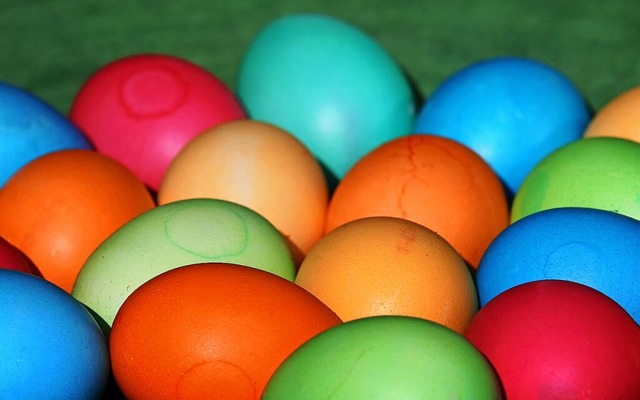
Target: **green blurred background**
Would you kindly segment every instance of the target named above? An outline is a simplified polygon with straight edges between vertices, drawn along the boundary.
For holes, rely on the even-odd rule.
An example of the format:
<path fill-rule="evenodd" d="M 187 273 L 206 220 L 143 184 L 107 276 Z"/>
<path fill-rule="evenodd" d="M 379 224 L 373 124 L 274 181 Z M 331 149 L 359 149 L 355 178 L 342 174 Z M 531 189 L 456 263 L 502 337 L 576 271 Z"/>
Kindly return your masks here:
<path fill-rule="evenodd" d="M 0 80 L 30 91 L 63 112 L 67 112 L 76 92 L 89 75 L 105 63 L 129 54 L 147 52 L 165 53 L 183 57 L 208 69 L 234 89 L 237 72 L 243 55 L 254 36 L 272 19 L 295 12 L 317 12 L 340 18 L 358 27 L 376 39 L 407 71 L 423 95 L 427 96 L 447 76 L 475 61 L 499 55 L 518 55 L 538 59 L 562 71 L 575 83 L 596 110 L 616 95 L 638 84 L 640 80 L 640 3 L 632 0 L 541 1 L 383 0 L 268 1 L 264 0 L 200 1 L 34 1 L 0 0 Z"/>

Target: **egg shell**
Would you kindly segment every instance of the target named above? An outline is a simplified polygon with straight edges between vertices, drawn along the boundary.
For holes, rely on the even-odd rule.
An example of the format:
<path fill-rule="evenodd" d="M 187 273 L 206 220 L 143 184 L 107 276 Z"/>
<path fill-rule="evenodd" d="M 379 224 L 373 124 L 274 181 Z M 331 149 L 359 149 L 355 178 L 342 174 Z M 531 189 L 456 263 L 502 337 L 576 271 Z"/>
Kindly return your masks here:
<path fill-rule="evenodd" d="M 110 337 L 111 358 L 115 378 L 127 398 L 156 400 L 169 399 L 227 399 L 231 400 L 258 399 L 270 377 L 283 360 L 308 339 L 329 328 L 341 323 L 340 319 L 318 299 L 290 281 L 265 271 L 238 265 L 218 263 L 205 263 L 173 269 L 154 278 L 136 289 L 123 304 L 116 317 Z"/>
<path fill-rule="evenodd" d="M 150 279 L 169 270 L 189 264 L 211 262 L 224 262 L 244 265 L 268 271 L 292 281 L 295 275 L 295 267 L 285 240 L 273 225 L 256 212 L 238 204 L 218 199 L 188 199 L 159 206 L 142 214 L 117 230 L 94 251 L 82 267 L 72 291 L 73 296 L 93 310 L 99 318 L 104 330 L 108 332 L 117 312 L 127 297 L 137 288 Z"/>
<path fill-rule="evenodd" d="M 598 137 L 602 136 L 611 137 L 617 137 L 640 142 L 640 114 L 638 110 L 640 106 L 640 85 L 624 91 L 608 102 L 601 108 L 590 122 L 584 134 L 584 137 Z"/>
<path fill-rule="evenodd" d="M 2 137 L 0 144 L 0 189 L 10 177 L 26 164 L 40 156 L 54 151 L 66 149 L 91 149 L 91 145 L 83 133 L 64 116 L 50 105 L 30 92 L 6 83 L 0 82 L 0 130 Z"/>
<path fill-rule="evenodd" d="M 432 320 L 459 332 L 464 330 L 478 308 L 475 286 L 468 268 L 457 252 L 440 236 L 423 226 L 405 219 L 390 217 L 371 217 L 352 221 L 327 234 L 315 245 L 301 264 L 295 282 L 316 296 L 337 313 L 343 321 L 378 315 L 405 315 Z"/>
<path fill-rule="evenodd" d="M 244 120 L 220 124 L 202 133 L 188 143 L 172 161 L 163 179 L 158 195 L 158 203 L 162 204 L 190 198 L 217 198 L 241 204 L 256 211 L 272 223 L 286 237 L 297 265 L 313 245 L 323 234 L 328 198 L 328 189 L 321 167 L 306 147 L 291 134 L 275 126 L 261 122 Z"/>
<path fill-rule="evenodd" d="M 530 170 L 543 158 L 556 149 L 581 137 L 591 117 L 591 112 L 579 89 L 560 71 L 540 61 L 522 57 L 495 57 L 471 64 L 454 73 L 437 87 L 420 110 L 413 131 L 441 135 L 460 142 L 477 152 L 496 172 L 504 182 L 510 197 L 515 193 Z"/>
<path fill-rule="evenodd" d="M 624 139 L 611 137 L 590 137 L 573 142 L 564 146 L 545 157 L 529 174 L 516 194 L 511 211 L 511 221 L 514 222 L 526 216 L 542 210 L 561 207 L 583 207 L 600 209 L 619 213 L 640 220 L 640 205 L 637 200 L 640 189 L 640 143 Z"/>
<path fill-rule="evenodd" d="M 510 225 L 493 241 L 480 262 L 476 276 L 477 286 L 481 307 L 499 294 L 517 285 L 536 280 L 558 279 L 576 282 L 596 289 L 614 300 L 640 324 L 640 299 L 636 293 L 640 284 L 640 221 L 614 212 L 596 209 L 567 207 L 546 210 L 534 213 Z"/>
<path fill-rule="evenodd" d="M 41 277 L 41 274 L 37 268 L 29 258 L 19 249 L 7 242 L 4 238 L 0 237 L 0 269 L 8 269 L 33 274 Z"/>
<path fill-rule="evenodd" d="M 257 34 L 244 54 L 238 75 L 237 91 L 250 117 L 277 125 L 299 138 L 324 165 L 330 182 L 341 179 L 356 161 L 369 151 L 388 140 L 409 133 L 412 127 L 415 110 L 411 88 L 404 74 L 393 58 L 369 35 L 346 22 L 329 16 L 317 14 L 291 14 L 272 21 Z"/>
<path fill-rule="evenodd" d="M 151 195 L 143 183 L 128 169 L 116 161 L 92 150 L 72 149 L 49 153 L 31 161 L 8 180 L 0 192 L 0 235 L 30 258 L 46 279 L 70 292 L 78 272 L 91 253 L 112 233 L 131 219 L 155 206 Z"/>
<path fill-rule="evenodd" d="M 97 323 L 85 308 L 65 291 L 37 276 L 12 270 L 0 269 L 0 302 L 3 306 L 0 316 L 0 392 L 5 399 L 68 399 L 101 400 L 110 371 L 107 343 Z"/>
<path fill-rule="evenodd" d="M 221 122 L 245 118 L 245 113 L 234 93 L 216 76 L 202 67 L 180 57 L 164 54 L 134 54 L 113 61 L 101 67 L 81 85 L 72 103 L 69 117 L 93 142 L 97 150 L 119 161 L 130 169 L 152 189 L 157 190 L 168 165 L 182 147 L 191 139 L 204 130 Z"/>
<path fill-rule="evenodd" d="M 469 148 L 448 138 L 423 134 L 412 134 L 383 144 L 359 160 L 338 185 L 330 201 L 325 227 L 326 233 L 349 221 L 370 216 L 390 216 L 404 218 L 423 225 L 439 234 L 459 252 L 472 269 L 476 268 L 482 255 L 490 243 L 509 223 L 509 209 L 505 193 L 499 179 L 487 163 Z"/>
<path fill-rule="evenodd" d="M 362 399 L 375 400 L 398 399 L 500 399 L 500 389 L 492 368 L 479 351 L 461 335 L 438 324 L 421 319 L 402 316 L 377 316 L 346 322 L 331 328 L 315 336 L 301 346 L 282 363 L 269 382 L 262 398 L 266 400 L 304 399 L 308 400 L 335 399 Z"/>
<path fill-rule="evenodd" d="M 558 280 L 541 280 L 516 286 L 500 294 L 490 301 L 476 314 L 465 334 L 468 340 L 485 355 L 496 371 L 503 387 L 506 399 L 601 399 L 610 398 L 630 400 L 640 398 L 640 382 L 637 378 L 640 373 L 640 328 L 625 310 L 607 296 L 594 289 L 574 282 Z"/>

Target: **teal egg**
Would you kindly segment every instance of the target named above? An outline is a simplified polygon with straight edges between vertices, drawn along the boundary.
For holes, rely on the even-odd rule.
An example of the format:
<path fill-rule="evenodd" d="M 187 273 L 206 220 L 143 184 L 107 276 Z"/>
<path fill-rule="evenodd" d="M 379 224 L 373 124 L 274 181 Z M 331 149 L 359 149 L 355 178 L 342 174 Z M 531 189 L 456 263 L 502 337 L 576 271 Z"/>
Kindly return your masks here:
<path fill-rule="evenodd" d="M 317 399 L 349 400 L 354 399 L 380 400 L 395 399 L 480 399 L 487 400 L 500 398 L 500 389 L 494 370 L 480 352 L 461 335 L 437 323 L 413 317 L 393 316 L 375 316 L 349 321 L 329 329 L 312 338 L 292 353 L 279 367 L 269 381 L 262 396 L 262 400 Z"/>
<path fill-rule="evenodd" d="M 398 64 L 372 37 L 346 22 L 327 16 L 312 14 L 293 14 L 274 20 L 258 33 L 245 53 L 240 67 L 237 87 L 239 96 L 251 118 L 274 124 L 290 132 L 305 144 L 325 168 L 330 182 L 341 179 L 357 160 L 380 144 L 411 131 L 415 114 L 413 92 L 407 78 Z"/>
<path fill-rule="evenodd" d="M 191 199 L 164 204 L 142 214 L 123 226 L 103 242 L 91 255 L 82 267 L 72 290 L 72 295 L 87 306 L 96 314 L 106 330 L 111 326 L 117 312 L 128 296 L 145 282 L 164 272 L 185 265 L 209 262 L 222 262 L 258 268 L 293 281 L 295 274 L 295 268 L 291 254 L 283 237 L 275 227 L 259 214 L 248 208 L 232 202 L 214 199 Z"/>

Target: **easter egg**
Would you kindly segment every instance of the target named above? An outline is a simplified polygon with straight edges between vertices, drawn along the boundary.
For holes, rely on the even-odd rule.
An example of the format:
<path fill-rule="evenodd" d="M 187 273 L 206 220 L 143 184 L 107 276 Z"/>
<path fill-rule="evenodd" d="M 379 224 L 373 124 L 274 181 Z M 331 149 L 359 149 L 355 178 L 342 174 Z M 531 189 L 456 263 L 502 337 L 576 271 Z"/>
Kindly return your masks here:
<path fill-rule="evenodd" d="M 393 58 L 369 35 L 344 21 L 318 14 L 292 14 L 273 20 L 257 34 L 244 54 L 238 76 L 238 95 L 251 118 L 271 123 L 284 129 L 300 139 L 325 167 L 329 181 L 340 180 L 359 158 L 382 143 L 411 131 L 415 110 L 411 88 L 404 74 Z"/>
<path fill-rule="evenodd" d="M 293 281 L 295 274 L 295 267 L 285 240 L 273 225 L 258 213 L 239 204 L 217 199 L 188 199 L 159 206 L 138 216 L 112 234 L 92 253 L 80 271 L 72 291 L 73 296 L 89 307 L 100 317 L 99 321 L 107 332 L 118 310 L 127 297 L 137 288 L 150 279 L 164 272 L 188 264 L 211 262 L 223 262 L 243 265 L 264 270 Z"/>
<path fill-rule="evenodd" d="M 369 217 L 349 222 L 332 231 L 318 241 L 301 264 L 295 282 L 316 296 L 331 308 L 344 321 L 379 315 L 405 315 L 432 320 L 459 332 L 463 331 L 477 310 L 476 290 L 469 270 L 461 257 L 444 239 L 424 226 L 401 218 L 389 217 Z"/>
<path fill-rule="evenodd" d="M 399 399 L 500 399 L 500 389 L 492 368 L 479 351 L 461 335 L 434 322 L 404 316 L 377 316 L 346 322 L 331 328 L 315 336 L 301 346 L 282 363 L 270 380 L 262 398 L 266 400 L 304 399 L 308 400 L 335 399 L 363 399 L 376 400 Z"/>
<path fill-rule="evenodd" d="M 580 283 L 600 291 L 620 304 L 636 321 L 640 323 L 640 299 L 637 295 L 637 289 L 640 285 L 640 221 L 617 213 L 597 209 L 568 207 L 551 209 L 538 212 L 519 220 L 505 229 L 491 244 L 485 253 L 479 265 L 476 276 L 477 287 L 481 306 L 509 288 L 531 281 L 549 279 L 559 279 Z"/>
<path fill-rule="evenodd" d="M 617 137 L 640 142 L 640 114 L 638 110 L 640 106 L 640 85 L 627 90 L 619 94 L 603 106 L 596 114 L 587 127 L 583 137 L 598 137 L 602 136 L 611 137 Z"/>
<path fill-rule="evenodd" d="M 164 54 L 135 54 L 112 61 L 103 66 L 87 79 L 79 89 L 72 103 L 69 117 L 93 142 L 97 150 L 119 161 L 130 169 L 152 189 L 157 190 L 163 175 L 171 160 L 188 141 L 204 130 L 221 122 L 245 118 L 245 113 L 232 91 L 217 77 L 202 67 L 182 58 Z"/>
<path fill-rule="evenodd" d="M 41 277 L 40 272 L 30 259 L 20 250 L 5 240 L 4 238 L 0 237 L 0 269 L 8 269 L 33 274 Z"/>
<path fill-rule="evenodd" d="M 328 188 L 320 165 L 306 147 L 291 134 L 275 126 L 257 121 L 242 120 L 220 124 L 200 134 L 185 146 L 171 163 L 165 175 L 158 193 L 159 204 L 192 198 L 217 198 L 241 204 L 256 211 L 272 223 L 287 239 L 297 264 L 323 234 L 328 198 Z"/>
<path fill-rule="evenodd" d="M 507 399 L 640 399 L 640 382 L 637 378 L 640 374 L 640 328 L 624 309 L 611 299 L 597 290 L 574 282 L 558 280 L 545 280 L 525 283 L 501 293 L 481 308 L 470 324 L 464 336 L 485 355 L 496 371 Z"/>
<path fill-rule="evenodd" d="M 110 336 L 111 357 L 115 379 L 127 398 L 141 400 L 184 399 L 251 400 L 259 398 L 269 378 L 286 357 L 308 339 L 342 322 L 333 312 L 316 298 L 290 281 L 262 270 L 233 264 L 207 263 L 180 267 L 157 276 L 136 289 L 126 300 L 116 316 Z"/>
<path fill-rule="evenodd" d="M 510 195 L 515 193 L 530 170 L 545 156 L 556 149 L 581 137 L 591 117 L 589 108 L 577 87 L 561 72 L 539 61 L 520 57 L 497 57 L 472 64 L 455 73 L 442 83 L 429 97 L 418 113 L 414 131 L 440 135 L 459 141 L 475 151 L 492 167 L 503 181 Z"/>
<path fill-rule="evenodd" d="M 70 149 L 49 153 L 32 160 L 8 180 L 0 193 L 0 235 L 30 258 L 45 278 L 69 292 L 82 265 L 103 240 L 121 226 L 136 216 L 154 207 L 154 202 L 147 188 L 132 172 L 116 161 L 92 150 Z"/>
<path fill-rule="evenodd" d="M 329 203 L 325 227 L 326 233 L 349 221 L 370 216 L 388 216 L 404 218 L 423 225 L 436 232 L 451 244 L 472 268 L 476 267 L 482 255 L 493 238 L 509 224 L 509 208 L 503 188 L 498 177 L 485 161 L 467 147 L 450 139 L 432 135 L 414 134 L 395 139 L 380 146 L 359 160 L 338 185 Z"/>
<path fill-rule="evenodd" d="M 637 200 L 640 189 L 640 143 L 620 138 L 606 137 L 593 137 L 579 140 L 562 147 L 546 157 L 531 171 L 516 194 L 511 211 L 511 218 L 513 222 L 533 213 L 547 209 L 562 207 L 582 207 L 593 208 L 616 212 L 640 220 L 640 205 Z"/>
<path fill-rule="evenodd" d="M 5 399 L 101 400 L 110 372 L 107 344 L 97 323 L 84 307 L 66 292 L 44 279 L 22 272 L 0 269 L 0 302 L 3 306 L 0 312 L 0 392 Z"/>
<path fill-rule="evenodd" d="M 61 114 L 51 106 L 31 93 L 6 83 L 0 82 L 0 131 L 3 135 L 0 144 L 0 189 L 7 180 L 27 163 L 40 156 L 54 151 L 66 149 L 90 149 L 91 145 L 83 133 Z"/>

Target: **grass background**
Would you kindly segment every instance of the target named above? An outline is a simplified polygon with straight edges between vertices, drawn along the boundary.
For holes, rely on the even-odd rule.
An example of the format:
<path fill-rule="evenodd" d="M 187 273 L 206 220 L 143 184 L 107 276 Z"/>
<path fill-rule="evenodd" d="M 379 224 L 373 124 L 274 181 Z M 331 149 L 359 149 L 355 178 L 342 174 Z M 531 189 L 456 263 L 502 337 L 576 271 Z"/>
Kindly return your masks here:
<path fill-rule="evenodd" d="M 30 91 L 63 112 L 67 112 L 79 87 L 97 68 L 115 59 L 135 53 L 158 52 L 183 57 L 204 67 L 235 89 L 236 76 L 245 50 L 258 32 L 274 18 L 296 12 L 317 12 L 340 18 L 365 31 L 380 43 L 406 70 L 424 97 L 428 96 L 443 79 L 467 65 L 485 58 L 502 55 L 515 55 L 535 58 L 562 71 L 573 81 L 596 110 L 618 94 L 640 83 L 640 5 L 633 0 L 533 1 L 488 0 L 484 1 L 452 0 L 381 0 L 269 1 L 265 0 L 197 1 L 142 0 L 132 1 L 38 1 L 0 0 L 0 80 Z"/>

